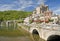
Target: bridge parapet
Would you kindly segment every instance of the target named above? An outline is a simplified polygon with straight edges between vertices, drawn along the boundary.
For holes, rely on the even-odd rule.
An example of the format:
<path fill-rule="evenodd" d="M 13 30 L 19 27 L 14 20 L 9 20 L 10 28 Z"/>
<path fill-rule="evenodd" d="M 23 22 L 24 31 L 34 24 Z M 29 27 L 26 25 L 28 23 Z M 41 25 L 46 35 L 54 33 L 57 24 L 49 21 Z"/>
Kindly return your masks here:
<path fill-rule="evenodd" d="M 51 30 L 55 30 L 56 32 L 56 30 L 60 31 L 60 25 L 55 24 L 51 24 L 49 25 L 48 23 L 47 25 L 43 25 L 42 28 L 43 29 Z"/>
<path fill-rule="evenodd" d="M 35 28 L 39 34 L 39 36 L 43 39 L 47 40 L 48 37 L 52 35 L 60 35 L 60 26 L 56 24 L 43 24 L 45 25 L 41 24 L 31 24 L 27 25 L 23 24 L 17 24 L 20 26 L 24 29 L 31 33 L 32 33 Z"/>

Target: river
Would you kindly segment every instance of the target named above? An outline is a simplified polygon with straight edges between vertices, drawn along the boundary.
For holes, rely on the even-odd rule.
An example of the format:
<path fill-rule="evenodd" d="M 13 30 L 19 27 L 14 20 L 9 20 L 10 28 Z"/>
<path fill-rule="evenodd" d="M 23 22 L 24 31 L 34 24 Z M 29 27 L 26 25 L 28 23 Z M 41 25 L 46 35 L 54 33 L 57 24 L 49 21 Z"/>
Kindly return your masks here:
<path fill-rule="evenodd" d="M 38 37 L 40 36 L 36 35 L 29 35 L 31 36 L 27 36 L 23 37 L 25 36 L 19 37 L 0 37 L 0 41 L 45 41 L 42 39 Z"/>
<path fill-rule="evenodd" d="M 29 36 L 25 36 L 15 37 L 6 37 L 0 36 L 0 41 L 45 41 L 38 36 L 40 35 L 33 34 L 35 35 L 30 34 Z M 6 27 L 10 30 L 12 30 L 13 29 L 14 31 L 14 27 Z M 0 31 L 2 29 L 6 29 L 5 25 L 4 27 L 0 27 Z M 20 31 L 22 31 L 24 33 L 21 28 L 20 27 Z"/>

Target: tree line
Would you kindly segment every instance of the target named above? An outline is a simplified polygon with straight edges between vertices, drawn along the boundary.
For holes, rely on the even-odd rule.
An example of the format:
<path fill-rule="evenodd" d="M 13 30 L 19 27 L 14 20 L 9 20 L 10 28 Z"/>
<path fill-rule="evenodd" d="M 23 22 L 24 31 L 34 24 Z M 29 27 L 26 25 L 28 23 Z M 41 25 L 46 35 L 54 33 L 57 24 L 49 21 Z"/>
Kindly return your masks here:
<path fill-rule="evenodd" d="M 16 20 L 24 18 L 30 15 L 31 14 L 33 13 L 31 12 L 23 11 L 19 11 L 12 10 L 8 11 L 0 11 L 0 21 L 9 20 Z"/>

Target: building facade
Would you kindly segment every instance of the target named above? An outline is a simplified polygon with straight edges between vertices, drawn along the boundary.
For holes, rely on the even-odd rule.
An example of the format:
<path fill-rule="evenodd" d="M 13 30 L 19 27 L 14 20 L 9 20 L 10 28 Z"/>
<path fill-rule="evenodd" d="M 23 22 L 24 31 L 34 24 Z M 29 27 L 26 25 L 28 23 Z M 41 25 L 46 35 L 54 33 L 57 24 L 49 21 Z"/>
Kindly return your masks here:
<path fill-rule="evenodd" d="M 30 21 L 32 21 L 32 22 L 38 22 L 38 23 L 42 23 L 42 22 L 49 23 L 49 22 L 53 22 L 53 23 L 58 21 L 58 17 L 54 16 L 53 12 L 49 10 L 49 8 L 48 5 L 42 4 L 36 8 L 35 10 L 33 11 L 32 15 L 30 16 L 30 19 L 31 19 Z M 28 18 L 27 21 L 28 21 Z M 53 16 L 54 16 L 54 17 Z M 26 19 L 25 20 L 26 20 Z"/>

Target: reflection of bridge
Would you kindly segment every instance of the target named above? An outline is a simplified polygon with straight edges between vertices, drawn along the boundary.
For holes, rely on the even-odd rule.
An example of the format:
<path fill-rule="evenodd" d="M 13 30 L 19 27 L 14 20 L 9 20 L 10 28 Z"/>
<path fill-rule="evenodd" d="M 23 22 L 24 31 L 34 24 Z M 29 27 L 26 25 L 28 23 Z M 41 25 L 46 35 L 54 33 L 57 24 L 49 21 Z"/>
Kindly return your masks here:
<path fill-rule="evenodd" d="M 18 20 L 8 20 L 6 21 L 0 21 L 0 28 L 4 28 L 3 27 L 5 28 L 5 26 L 8 30 L 9 27 L 13 27 L 15 29 L 17 26 L 17 21 L 20 21 Z"/>
<path fill-rule="evenodd" d="M 60 35 L 60 27 L 59 29 L 60 26 L 56 24 L 52 25 L 53 24 L 47 24 L 49 25 L 45 24 L 44 25 L 42 24 L 43 25 L 37 24 L 30 24 L 30 25 L 18 24 L 20 26 L 24 29 L 30 32 L 30 33 L 39 34 L 40 38 L 45 39 L 43 40 L 51 39 L 51 37 L 54 37 L 55 38 Z"/>

